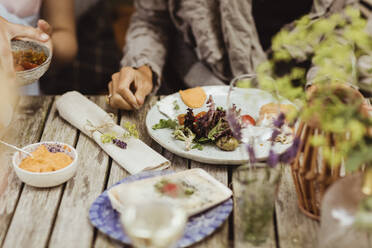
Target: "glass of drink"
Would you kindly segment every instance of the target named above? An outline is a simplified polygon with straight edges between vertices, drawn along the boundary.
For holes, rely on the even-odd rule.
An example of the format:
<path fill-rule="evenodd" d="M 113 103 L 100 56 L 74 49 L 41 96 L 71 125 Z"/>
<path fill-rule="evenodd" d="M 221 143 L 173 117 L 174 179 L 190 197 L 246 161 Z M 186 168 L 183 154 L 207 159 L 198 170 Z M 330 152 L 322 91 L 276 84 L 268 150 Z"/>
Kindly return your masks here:
<path fill-rule="evenodd" d="M 151 248 L 168 248 L 175 247 L 176 243 L 182 236 L 187 220 L 187 216 L 184 210 L 166 201 L 152 200 L 136 202 L 126 205 L 125 210 L 121 215 L 121 222 L 126 233 L 134 246 L 140 248 L 144 247 Z"/>

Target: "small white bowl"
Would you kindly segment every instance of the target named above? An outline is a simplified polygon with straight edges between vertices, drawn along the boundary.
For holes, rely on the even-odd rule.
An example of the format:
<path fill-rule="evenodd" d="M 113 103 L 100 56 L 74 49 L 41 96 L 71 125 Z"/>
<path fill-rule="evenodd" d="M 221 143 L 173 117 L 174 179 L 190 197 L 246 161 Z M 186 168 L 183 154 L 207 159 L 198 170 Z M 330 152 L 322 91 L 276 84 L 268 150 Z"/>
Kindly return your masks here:
<path fill-rule="evenodd" d="M 50 65 L 52 57 L 52 51 L 45 45 L 41 43 L 36 41 L 26 40 L 13 40 L 12 42 L 11 40 L 11 45 L 12 51 L 28 50 L 29 49 L 39 52 L 44 52 L 47 58 L 46 59 L 42 64 L 32 69 L 21 71 L 17 71 L 16 74 L 16 79 L 18 84 L 21 85 L 25 85 L 33 83 L 39 79 L 48 69 Z"/>
<path fill-rule="evenodd" d="M 33 144 L 23 147 L 23 149 L 29 152 L 33 152 L 41 145 L 45 145 L 49 151 L 54 150 L 57 152 L 62 152 L 70 156 L 73 160 L 69 165 L 59 170 L 51 172 L 31 172 L 20 168 L 19 165 L 23 159 L 27 157 L 27 155 L 23 153 L 19 152 L 15 152 L 12 160 L 14 169 L 16 173 L 20 180 L 29 185 L 36 187 L 51 187 L 59 185 L 65 182 L 71 178 L 75 173 L 77 169 L 78 154 L 76 150 L 71 146 L 67 144 L 58 142 L 52 142 L 42 142 Z"/>

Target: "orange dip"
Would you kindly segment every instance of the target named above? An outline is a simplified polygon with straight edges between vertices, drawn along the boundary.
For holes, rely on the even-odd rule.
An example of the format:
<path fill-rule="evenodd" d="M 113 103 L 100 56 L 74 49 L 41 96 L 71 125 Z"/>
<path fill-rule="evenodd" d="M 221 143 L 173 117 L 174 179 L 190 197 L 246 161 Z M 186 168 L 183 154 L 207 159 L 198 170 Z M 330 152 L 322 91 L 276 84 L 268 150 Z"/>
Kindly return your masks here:
<path fill-rule="evenodd" d="M 61 152 L 54 153 L 50 152 L 44 145 L 40 145 L 34 152 L 32 152 L 33 157 L 28 157 L 22 160 L 19 167 L 25 170 L 32 172 L 50 172 L 58 170 L 63 168 L 67 166 L 72 163 L 72 158 L 66 154 Z"/>

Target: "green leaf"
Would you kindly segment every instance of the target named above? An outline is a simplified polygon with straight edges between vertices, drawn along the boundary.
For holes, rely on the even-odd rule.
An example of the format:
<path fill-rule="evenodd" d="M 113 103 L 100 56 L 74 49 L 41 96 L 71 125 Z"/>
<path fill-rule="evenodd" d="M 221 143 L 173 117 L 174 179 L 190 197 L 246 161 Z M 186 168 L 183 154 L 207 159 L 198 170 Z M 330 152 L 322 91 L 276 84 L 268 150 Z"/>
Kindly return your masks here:
<path fill-rule="evenodd" d="M 106 134 L 102 134 L 101 137 L 101 142 L 104 143 L 112 143 L 110 142 L 114 141 L 112 140 L 117 138 L 117 134 L 115 133 L 104 133 Z"/>
<path fill-rule="evenodd" d="M 215 127 L 212 128 L 208 134 L 208 139 L 212 141 L 214 141 L 216 136 L 218 136 L 218 134 L 224 131 L 229 128 L 227 123 L 222 121 L 222 119 L 220 119 Z"/>
<path fill-rule="evenodd" d="M 166 119 L 168 120 L 164 119 L 160 119 L 159 123 L 156 124 L 152 126 L 153 131 L 154 130 L 168 128 L 173 129 L 177 129 L 175 128 L 179 125 L 178 124 L 176 120 Z"/>
<path fill-rule="evenodd" d="M 252 81 L 251 79 L 241 79 L 243 80 L 238 80 L 240 81 L 236 82 L 236 87 L 241 88 L 251 88 L 252 84 L 251 85 Z"/>
<path fill-rule="evenodd" d="M 203 148 L 202 144 L 198 143 L 194 143 L 192 147 L 192 149 L 204 150 L 203 149 Z"/>
<path fill-rule="evenodd" d="M 205 137 L 201 137 L 201 138 L 197 140 L 197 143 L 206 143 L 212 141 L 210 139 Z"/>
<path fill-rule="evenodd" d="M 348 172 L 352 172 L 355 171 L 360 168 L 360 166 L 364 164 L 365 162 L 369 162 L 372 161 L 372 145 L 370 145 L 358 151 L 355 151 L 350 154 L 345 164 L 346 169 Z"/>
<path fill-rule="evenodd" d="M 125 121 L 124 123 L 124 127 L 128 132 L 128 134 L 127 135 L 123 135 L 123 138 L 130 137 L 130 136 L 135 138 L 139 138 L 139 134 L 135 124 L 128 121 Z"/>
<path fill-rule="evenodd" d="M 178 106 L 178 101 L 176 100 L 173 101 L 174 110 L 179 110 L 180 108 L 179 104 Z"/>

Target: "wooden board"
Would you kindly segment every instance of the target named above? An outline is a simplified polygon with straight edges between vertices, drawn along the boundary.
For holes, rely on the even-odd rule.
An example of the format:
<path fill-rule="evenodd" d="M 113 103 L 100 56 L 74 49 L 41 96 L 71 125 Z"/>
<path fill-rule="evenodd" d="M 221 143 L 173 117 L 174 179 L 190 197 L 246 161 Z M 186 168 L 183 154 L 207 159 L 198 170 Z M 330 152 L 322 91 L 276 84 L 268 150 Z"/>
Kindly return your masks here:
<path fill-rule="evenodd" d="M 280 245 L 280 247 L 293 248 L 310 248 L 317 247 L 317 233 L 320 225 L 315 221 L 302 214 L 297 204 L 297 197 L 291 173 L 291 169 L 288 165 L 283 172 L 282 178 L 276 205 L 276 211 L 278 234 Z"/>
<path fill-rule="evenodd" d="M 23 96 L 20 101 L 12 122 L 5 135 L 2 140 L 20 147 L 39 141 L 50 106 L 52 101 L 52 97 L 46 97 L 42 98 L 34 97 L 27 97 Z M 8 231 L 8 227 L 12 219 L 21 192 L 23 188 L 23 183 L 18 179 L 13 170 L 11 162 L 11 157 L 14 151 L 10 150 L 2 145 L 0 147 L 0 160 L 2 163 L 0 173 L 0 247 L 4 241 Z"/>
<path fill-rule="evenodd" d="M 45 189 L 39 189 L 25 185 L 24 189 L 20 197 L 19 202 L 10 227 L 7 238 L 4 243 L 4 247 L 45 247 L 48 241 L 50 231 L 53 227 L 55 216 L 57 212 L 64 187 L 64 185 Z M 74 146 L 77 138 L 78 131 L 59 117 L 55 104 L 54 103 L 52 109 L 46 122 L 41 141 L 60 141 Z M 36 233 L 39 235 L 32 235 Z"/>
<path fill-rule="evenodd" d="M 8 162 L 13 151 L 0 145 L 0 158 L 3 163 L 0 172 L 0 247 L 93 247 L 102 248 L 123 247 L 123 245 L 107 237 L 91 226 L 88 219 L 88 211 L 91 204 L 102 191 L 128 175 L 124 169 L 113 161 L 92 141 L 60 118 L 52 105 L 53 97 L 23 97 L 19 103 L 20 107 L 16 114 L 13 125 L 6 134 L 3 140 L 21 146 L 41 140 L 57 140 L 76 145 L 80 156 L 80 162 L 77 175 L 64 186 L 47 189 L 37 189 L 23 185 L 16 176 Z M 147 133 L 144 122 L 148 110 L 156 101 L 158 97 L 150 97 L 142 110 L 131 112 L 121 111 L 121 124 L 127 120 L 137 124 L 142 140 L 169 159 L 172 163 L 172 170 L 179 171 L 199 167 L 205 169 L 224 184 L 232 186 L 235 198 L 234 213 L 226 223 L 208 238 L 191 247 L 279 247 L 298 248 L 317 247 L 319 224 L 302 214 L 297 207 L 297 198 L 289 167 L 285 168 L 279 189 L 275 209 L 276 216 L 271 223 L 271 231 L 266 242 L 258 246 L 240 242 L 243 228 L 242 210 L 238 203 L 245 186 L 237 179 L 243 175 L 233 167 L 202 164 L 179 157 L 163 149 L 151 139 Z M 102 106 L 106 106 L 104 96 L 92 98 Z M 249 186 L 248 190 L 253 191 L 257 190 L 258 184 Z M 369 235 L 367 247 L 372 247 L 372 235 Z M 359 247 L 363 243 L 359 239 L 355 247 Z M 260 177 L 264 176 L 265 171 L 260 169 Z M 111 113 L 116 110 L 106 109 Z"/>

